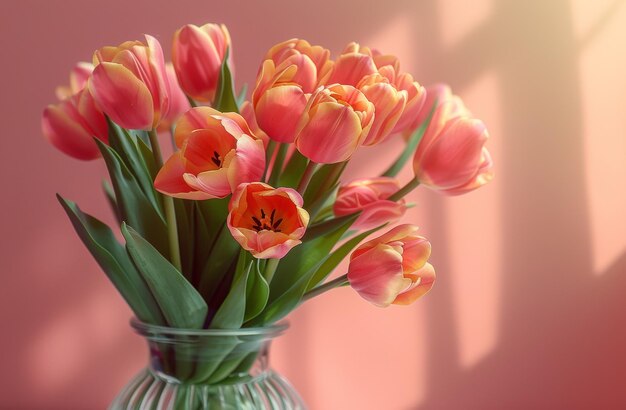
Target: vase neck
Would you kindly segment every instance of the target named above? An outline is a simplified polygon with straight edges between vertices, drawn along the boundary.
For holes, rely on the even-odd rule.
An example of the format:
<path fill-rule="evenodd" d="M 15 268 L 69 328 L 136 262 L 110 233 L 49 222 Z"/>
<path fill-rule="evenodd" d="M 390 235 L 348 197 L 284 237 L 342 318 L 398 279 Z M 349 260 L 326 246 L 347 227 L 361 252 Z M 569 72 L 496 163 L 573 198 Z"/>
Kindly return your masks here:
<path fill-rule="evenodd" d="M 179 329 L 148 325 L 134 320 L 131 325 L 148 341 L 150 360 L 149 368 L 153 374 L 169 383 L 185 384 L 214 385 L 241 383 L 265 376 L 269 369 L 269 354 L 271 341 L 278 336 L 286 329 L 286 325 L 263 328 L 228 330 L 197 330 Z"/>

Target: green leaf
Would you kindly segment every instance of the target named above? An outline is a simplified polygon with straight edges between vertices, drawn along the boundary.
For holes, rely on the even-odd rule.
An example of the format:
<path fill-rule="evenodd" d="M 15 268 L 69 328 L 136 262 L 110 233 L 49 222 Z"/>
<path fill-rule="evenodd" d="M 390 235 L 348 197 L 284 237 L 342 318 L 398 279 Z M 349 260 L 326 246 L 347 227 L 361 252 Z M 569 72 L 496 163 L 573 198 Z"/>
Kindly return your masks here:
<path fill-rule="evenodd" d="M 225 222 L 223 222 L 222 228 L 213 244 L 205 266 L 201 274 L 199 290 L 206 300 L 210 300 L 224 277 L 228 273 L 229 269 L 238 255 L 240 248 L 239 244 L 233 238 L 228 229 Z"/>
<path fill-rule="evenodd" d="M 295 150 L 289 160 L 284 170 L 280 176 L 278 185 L 281 187 L 287 187 L 296 188 L 305 170 L 308 163 L 308 159 L 299 152 L 300 151 Z"/>
<path fill-rule="evenodd" d="M 390 166 L 381 176 L 395 177 L 402 169 L 406 163 L 414 154 L 423 136 L 429 125 L 437 105 L 437 101 L 436 99 L 426 119 L 410 137 L 404 150 L 395 163 Z"/>
<path fill-rule="evenodd" d="M 116 152 L 99 140 L 95 139 L 105 161 L 114 189 L 118 207 L 122 220 L 126 222 L 132 226 L 164 255 L 169 258 L 168 236 L 165 221 L 152 202 L 147 198 L 133 175 Z"/>
<path fill-rule="evenodd" d="M 162 209 L 162 205 L 158 199 L 153 186 L 153 178 L 150 173 L 148 166 L 145 162 L 146 158 L 138 147 L 138 139 L 136 135 L 132 135 L 126 130 L 114 123 L 107 117 L 109 129 L 109 145 L 119 156 L 128 170 L 131 172 L 144 194 L 149 200 L 160 215 L 163 215 Z M 152 153 L 148 148 L 148 157 L 152 158 Z M 154 165 L 154 159 L 152 159 L 150 167 Z"/>
<path fill-rule="evenodd" d="M 126 248 L 131 258 L 151 290 L 169 326 L 173 327 L 194 329 L 203 327 L 207 314 L 208 307 L 203 298 L 175 267 L 166 259 L 146 240 L 135 230 L 123 223 L 121 232 L 126 240 Z"/>
<path fill-rule="evenodd" d="M 330 165 L 325 165 L 321 166 L 313 176 L 303 196 L 304 202 L 306 204 L 310 204 L 317 198 L 322 195 L 327 194 L 324 192 L 319 192 L 321 187 L 326 183 L 330 176 L 330 174 L 333 170 L 333 167 L 338 166 L 337 164 L 332 164 Z M 332 181 L 334 186 L 334 181 Z"/>
<path fill-rule="evenodd" d="M 330 255 L 313 275 L 309 282 L 306 291 L 312 289 L 326 280 L 326 279 L 348 254 L 364 239 L 371 234 L 383 228 L 386 224 L 380 226 L 364 232 L 345 242 Z"/>
<path fill-rule="evenodd" d="M 324 235 L 337 229 L 343 225 L 348 222 L 351 224 L 356 220 L 360 212 L 352 214 L 334 218 L 311 226 L 308 228 L 302 240 L 304 242 L 312 240 Z"/>
<path fill-rule="evenodd" d="M 261 269 L 261 260 L 256 260 L 255 267 L 248 277 L 248 282 L 246 288 L 246 301 L 247 299 L 246 310 L 244 320 L 246 322 L 259 315 L 263 310 L 268 302 L 270 290 L 266 279 L 263 277 Z"/>
<path fill-rule="evenodd" d="M 241 250 L 237 264 L 233 280 L 229 293 L 213 317 L 210 324 L 210 328 L 221 329 L 239 329 L 243 323 L 246 309 L 246 287 L 252 266 L 253 262 L 247 251 Z"/>
<path fill-rule="evenodd" d="M 118 208 L 117 202 L 113 188 L 108 181 L 104 180 L 102 182 L 102 187 L 106 198 L 112 211 L 116 218 L 117 224 L 121 224 L 122 220 L 121 215 Z"/>
<path fill-rule="evenodd" d="M 220 72 L 220 77 L 218 81 L 218 86 L 216 92 L 216 96 L 212 106 L 219 111 L 224 112 L 239 112 L 234 90 L 234 86 L 232 77 L 228 62 L 230 52 L 230 48 L 227 48 L 222 64 Z"/>
<path fill-rule="evenodd" d="M 136 269 L 122 245 L 117 240 L 114 234 L 108 226 L 90 215 L 83 213 L 75 203 L 65 199 L 57 194 L 57 198 L 67 214 L 79 237 L 102 269 L 126 301 L 137 318 L 144 322 L 159 325 L 164 325 L 165 321 L 161 313 L 160 309 L 143 278 Z"/>

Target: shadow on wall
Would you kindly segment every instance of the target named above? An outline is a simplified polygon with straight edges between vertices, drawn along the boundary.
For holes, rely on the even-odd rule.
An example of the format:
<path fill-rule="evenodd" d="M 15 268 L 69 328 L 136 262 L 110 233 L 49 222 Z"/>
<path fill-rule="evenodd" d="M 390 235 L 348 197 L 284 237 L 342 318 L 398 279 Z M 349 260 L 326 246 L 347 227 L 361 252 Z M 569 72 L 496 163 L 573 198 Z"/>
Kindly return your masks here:
<path fill-rule="evenodd" d="M 509 133 L 497 137 L 503 139 L 504 155 L 498 161 L 498 178 L 506 181 L 501 199 L 502 213 L 501 230 L 505 242 L 501 277 L 503 285 L 498 344 L 484 360 L 469 368 L 460 366 L 457 334 L 451 308 L 453 304 L 451 289 L 441 282 L 432 306 L 439 320 L 430 322 L 426 333 L 432 350 L 428 353 L 427 398 L 413 408 L 428 409 L 554 408 L 583 409 L 596 408 L 613 409 L 626 407 L 626 391 L 622 388 L 626 375 L 626 329 L 623 322 L 626 286 L 626 252 L 602 276 L 593 274 L 588 203 L 584 174 L 580 84 L 578 58 L 581 49 L 591 38 L 575 39 L 569 1 L 538 2 L 495 1 L 492 17 L 452 49 L 442 47 L 434 33 L 441 33 L 435 8 L 428 8 L 430 26 L 423 29 L 432 35 L 423 46 L 438 64 L 429 66 L 428 78 L 436 73 L 460 90 L 488 68 L 499 75 L 503 119 Z M 432 236 L 439 244 L 445 244 L 446 217 L 438 203 L 431 203 L 430 215 L 434 218 L 433 225 L 440 227 Z M 440 271 L 448 270 L 444 260 L 437 265 Z M 608 8 L 614 12 L 618 1 Z"/>

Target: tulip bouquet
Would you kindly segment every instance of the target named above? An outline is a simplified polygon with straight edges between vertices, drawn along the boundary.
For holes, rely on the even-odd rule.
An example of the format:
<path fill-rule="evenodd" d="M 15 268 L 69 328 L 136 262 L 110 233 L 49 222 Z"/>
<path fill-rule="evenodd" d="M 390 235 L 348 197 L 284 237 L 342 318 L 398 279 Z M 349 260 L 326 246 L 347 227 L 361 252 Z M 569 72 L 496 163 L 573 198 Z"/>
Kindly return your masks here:
<path fill-rule="evenodd" d="M 235 93 L 231 41 L 225 26 L 210 24 L 199 27 L 187 24 L 174 34 L 171 64 L 166 64 L 160 43 L 152 36 L 95 51 L 92 64 L 80 62 L 71 73 L 69 86 L 56 90 L 61 101 L 46 108 L 42 119 L 43 133 L 53 145 L 68 155 L 84 160 L 103 158 L 111 180 L 104 184 L 104 193 L 116 216 L 124 243 L 120 243 L 113 230 L 69 200 L 58 197 L 80 238 L 142 323 L 188 329 L 236 329 L 271 325 L 310 298 L 337 287 L 349 285 L 374 306 L 409 305 L 431 289 L 436 275 L 428 262 L 431 244 L 410 224 L 390 228 L 408 209 L 404 197 L 419 185 L 453 196 L 474 190 L 492 179 L 492 162 L 484 145 L 489 134 L 446 85 L 421 86 L 410 74 L 401 70 L 398 58 L 352 43 L 333 61 L 328 50 L 296 38 L 273 46 L 264 57 L 249 101 L 245 90 Z M 356 149 L 377 145 L 395 136 L 404 136 L 407 147 L 384 173 L 346 182 L 341 175 Z M 222 362 L 203 371 L 203 377 L 218 383 L 239 366 L 245 366 L 244 356 L 231 357 L 226 349 Z M 158 134 L 170 134 L 174 153 L 164 161 Z M 402 185 L 395 176 L 411 160 L 415 178 Z M 328 279 L 343 259 L 350 258 L 347 273 Z"/>

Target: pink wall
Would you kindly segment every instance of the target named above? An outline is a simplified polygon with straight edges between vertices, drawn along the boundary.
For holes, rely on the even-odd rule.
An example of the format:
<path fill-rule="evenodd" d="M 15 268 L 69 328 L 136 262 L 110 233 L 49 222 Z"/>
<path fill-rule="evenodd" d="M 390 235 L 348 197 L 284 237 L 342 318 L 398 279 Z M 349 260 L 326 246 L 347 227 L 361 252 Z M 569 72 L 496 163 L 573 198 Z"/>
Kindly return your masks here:
<path fill-rule="evenodd" d="M 151 1 L 25 1 L 5 3 L 0 19 L 3 56 L 0 95 L 2 172 L 0 317 L 3 331 L 0 340 L 0 408 L 103 408 L 130 376 L 145 363 L 145 347 L 127 326 L 129 311 L 78 240 L 53 196 L 58 191 L 96 215 L 109 216 L 98 185 L 105 172 L 101 163 L 80 163 L 63 156 L 41 140 L 39 116 L 75 60 L 88 59 L 96 47 L 138 37 L 143 31 L 157 36 L 168 49 L 171 33 L 184 23 L 226 22 L 234 40 L 238 82 L 252 82 L 262 55 L 270 45 L 290 37 L 303 37 L 337 52 L 353 39 L 396 54 L 423 84 L 446 80 L 490 128 L 498 178 L 490 185 L 464 197 L 444 198 L 423 190 L 411 197 L 418 204 L 404 220 L 419 224 L 433 243 L 433 260 L 439 279 L 432 293 L 413 307 L 376 309 L 345 288 L 312 301 L 291 317 L 292 329 L 274 346 L 274 363 L 293 381 L 313 409 L 481 409 L 490 408 L 609 409 L 626 407 L 626 329 L 624 322 L 626 283 L 626 182 L 626 10 L 619 1 L 517 1 L 431 2 L 399 1 L 392 5 L 371 1 L 263 2 Z M 350 172 L 355 176 L 387 163 L 367 150 Z M 400 149 L 400 143 L 391 143 L 388 150 Z"/>

